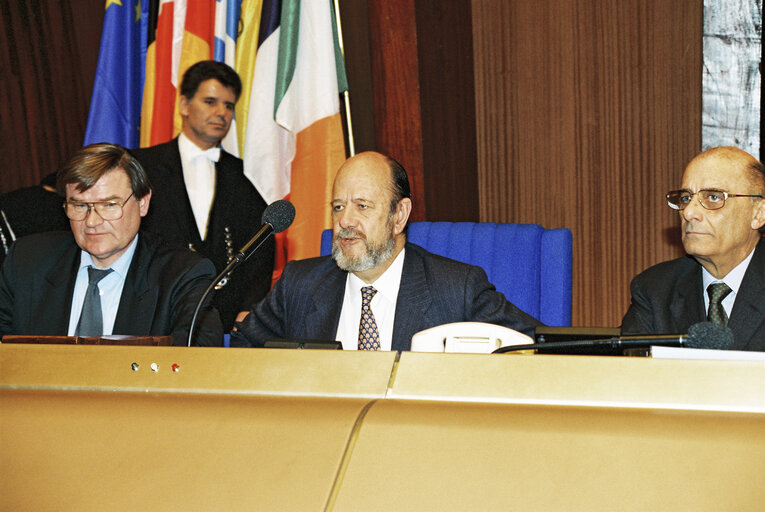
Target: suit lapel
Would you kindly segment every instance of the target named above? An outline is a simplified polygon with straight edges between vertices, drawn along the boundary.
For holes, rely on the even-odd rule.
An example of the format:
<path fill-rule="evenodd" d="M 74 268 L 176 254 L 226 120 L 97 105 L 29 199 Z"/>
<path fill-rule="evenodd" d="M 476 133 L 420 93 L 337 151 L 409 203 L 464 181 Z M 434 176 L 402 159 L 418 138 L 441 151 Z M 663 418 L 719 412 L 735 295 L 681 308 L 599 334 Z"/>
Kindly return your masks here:
<path fill-rule="evenodd" d="M 230 205 L 237 205 L 241 204 L 242 199 L 238 197 L 238 191 L 234 183 L 230 183 L 232 175 L 229 171 L 229 158 L 234 158 L 229 155 L 221 148 L 221 155 L 219 160 L 215 165 L 215 187 L 213 199 L 209 214 L 206 241 L 213 244 L 218 245 L 225 242 L 225 236 L 223 235 L 225 228 L 232 230 L 230 219 L 231 210 Z M 219 197 L 225 197 L 225 200 L 215 200 Z M 240 233 L 236 233 L 237 237 Z"/>
<path fill-rule="evenodd" d="M 735 300 L 728 324 L 735 336 L 734 343 L 731 348 L 735 350 L 743 350 L 757 348 L 752 346 L 757 338 L 757 333 L 762 338 L 763 323 L 765 319 L 765 307 L 763 303 L 765 299 L 765 250 L 763 246 L 764 242 L 760 241 L 747 269 Z"/>
<path fill-rule="evenodd" d="M 165 145 L 165 150 L 156 165 L 157 172 L 153 178 L 161 182 L 161 189 L 164 197 L 160 198 L 171 210 L 176 212 L 179 204 L 187 212 L 183 215 L 167 215 L 157 221 L 174 223 L 177 227 L 177 232 L 185 234 L 185 239 L 191 241 L 195 246 L 202 242 L 196 224 L 192 221 L 195 219 L 186 188 L 177 137 Z"/>
<path fill-rule="evenodd" d="M 703 285 L 701 267 L 699 264 L 694 262 L 687 272 L 678 280 L 681 284 L 678 288 L 678 293 L 672 302 L 669 306 L 670 311 L 668 332 L 685 333 L 691 325 L 706 320 L 706 313 L 703 298 Z"/>
<path fill-rule="evenodd" d="M 45 298 L 31 316 L 41 323 L 40 328 L 42 334 L 50 334 L 59 335 L 67 332 L 71 313 L 72 299 L 79 263 L 80 250 L 72 238 L 71 246 L 62 257 L 52 266 L 45 279 L 46 290 L 41 290 L 40 296 Z M 50 304 L 61 304 L 61 307 L 50 308 Z"/>
<path fill-rule="evenodd" d="M 333 262 L 332 266 L 322 279 L 314 283 L 314 288 L 310 297 L 313 307 L 306 316 L 305 323 L 308 335 L 325 339 L 335 339 L 343 302 L 347 273 L 339 269 Z"/>
<path fill-rule="evenodd" d="M 432 302 L 431 295 L 425 275 L 422 259 L 409 244 L 407 244 L 400 286 L 396 304 L 394 324 L 392 350 L 409 350 L 411 345 L 411 336 L 420 330 L 422 325 L 433 325 L 433 320 L 429 318 L 428 310 Z"/>
<path fill-rule="evenodd" d="M 150 334 L 155 315 L 155 311 L 158 299 L 158 290 L 156 286 L 150 286 L 147 278 L 149 265 L 154 252 L 146 243 L 141 234 L 139 234 L 138 245 L 126 277 L 113 330 L 113 334 L 130 334 L 137 335 Z"/>

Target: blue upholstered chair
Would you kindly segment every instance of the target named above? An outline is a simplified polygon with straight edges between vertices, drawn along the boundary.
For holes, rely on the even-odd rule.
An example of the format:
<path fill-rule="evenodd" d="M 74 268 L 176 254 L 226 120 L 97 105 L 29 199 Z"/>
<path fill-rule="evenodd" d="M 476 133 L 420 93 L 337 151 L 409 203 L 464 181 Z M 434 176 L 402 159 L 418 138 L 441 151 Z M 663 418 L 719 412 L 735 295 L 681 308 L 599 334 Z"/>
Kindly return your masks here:
<path fill-rule="evenodd" d="M 482 267 L 486 272 L 490 281 L 513 303 L 545 324 L 555 326 L 570 326 L 572 293 L 572 237 L 569 228 L 545 229 L 538 225 L 532 224 L 449 222 L 413 222 L 409 224 L 408 241 L 421 246 L 430 252 Z M 326 230 L 322 234 L 321 255 L 331 254 L 332 230 Z"/>

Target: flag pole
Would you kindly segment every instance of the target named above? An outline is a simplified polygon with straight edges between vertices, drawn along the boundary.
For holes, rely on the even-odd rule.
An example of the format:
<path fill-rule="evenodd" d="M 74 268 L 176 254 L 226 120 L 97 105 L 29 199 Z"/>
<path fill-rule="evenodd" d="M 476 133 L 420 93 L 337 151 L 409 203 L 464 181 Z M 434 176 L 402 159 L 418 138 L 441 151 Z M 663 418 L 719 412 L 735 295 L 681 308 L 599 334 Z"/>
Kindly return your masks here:
<path fill-rule="evenodd" d="M 349 154 L 351 157 L 355 155 L 355 147 L 352 124 L 349 95 L 349 91 L 346 89 L 343 93 L 344 104 L 345 108 L 345 119 L 347 127 Z M 342 29 L 339 6 L 339 0 L 334 0 L 334 7 L 338 36 L 338 43 L 344 59 L 344 46 L 343 42 Z"/>

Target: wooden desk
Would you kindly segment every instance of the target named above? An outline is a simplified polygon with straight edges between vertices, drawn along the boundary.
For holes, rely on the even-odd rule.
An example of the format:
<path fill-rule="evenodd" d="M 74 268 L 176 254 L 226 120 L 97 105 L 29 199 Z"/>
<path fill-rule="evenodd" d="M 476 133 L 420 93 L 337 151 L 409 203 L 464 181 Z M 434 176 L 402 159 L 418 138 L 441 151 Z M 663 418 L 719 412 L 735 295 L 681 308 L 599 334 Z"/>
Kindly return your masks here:
<path fill-rule="evenodd" d="M 366 403 L 384 397 L 395 353 L 366 354 L 351 352 L 164 347 L 0 345 L 0 510 L 72 511 L 139 510 L 321 510 L 326 502 L 355 424 Z"/>
<path fill-rule="evenodd" d="M 758 510 L 765 499 L 759 476 L 765 473 L 765 363 L 566 356 L 480 355 L 402 353 L 398 362 L 394 353 L 163 347 L 46 346 L 0 345 L 0 510 L 718 510 Z"/>
<path fill-rule="evenodd" d="M 762 510 L 765 495 L 759 476 L 765 473 L 765 365 L 760 363 L 568 356 L 500 356 L 402 353 L 395 380 L 386 400 L 376 402 L 364 417 L 335 505 L 334 510 L 558 510 L 563 511 L 624 510 Z M 386 486 L 369 486 L 365 477 L 369 475 L 385 475 Z"/>

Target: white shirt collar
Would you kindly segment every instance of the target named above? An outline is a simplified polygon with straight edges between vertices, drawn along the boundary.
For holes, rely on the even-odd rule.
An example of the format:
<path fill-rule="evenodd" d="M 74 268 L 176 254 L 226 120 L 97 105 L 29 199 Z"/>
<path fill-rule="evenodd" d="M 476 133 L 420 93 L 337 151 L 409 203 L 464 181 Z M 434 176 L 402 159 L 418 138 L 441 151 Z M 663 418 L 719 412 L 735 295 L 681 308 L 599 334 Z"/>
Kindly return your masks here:
<path fill-rule="evenodd" d="M 133 258 L 137 245 L 138 235 L 137 233 L 133 240 L 125 252 L 113 264 L 109 266 L 119 277 L 121 279 L 125 278 Z M 78 271 L 79 270 L 91 265 L 95 268 L 98 268 L 93 262 L 91 255 L 87 251 L 81 250 L 81 259 Z"/>
<path fill-rule="evenodd" d="M 702 271 L 703 287 L 705 295 L 709 285 L 715 282 L 723 282 L 731 288 L 733 295 L 737 294 L 740 287 L 749 264 L 754 254 L 754 248 L 746 258 L 733 269 L 725 276 L 721 279 L 717 279 L 702 266 Z"/>
<path fill-rule="evenodd" d="M 402 249 L 391 264 L 380 277 L 371 283 L 366 283 L 354 274 L 349 272 L 348 285 L 356 294 L 360 296 L 360 291 L 363 287 L 372 286 L 377 290 L 377 293 L 385 297 L 389 300 L 395 302 L 397 298 L 403 269 L 405 249 Z"/>
<path fill-rule="evenodd" d="M 202 156 L 204 156 L 212 162 L 218 162 L 220 158 L 220 147 L 217 146 L 206 150 L 201 149 L 195 144 L 182 132 L 181 132 L 178 138 L 179 152 L 190 161 Z"/>

